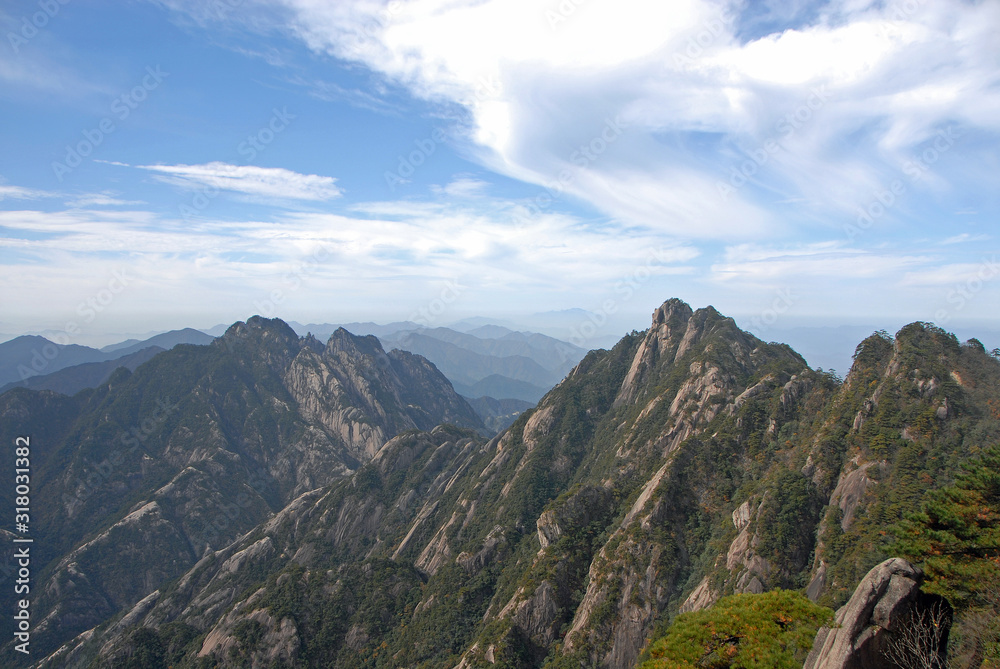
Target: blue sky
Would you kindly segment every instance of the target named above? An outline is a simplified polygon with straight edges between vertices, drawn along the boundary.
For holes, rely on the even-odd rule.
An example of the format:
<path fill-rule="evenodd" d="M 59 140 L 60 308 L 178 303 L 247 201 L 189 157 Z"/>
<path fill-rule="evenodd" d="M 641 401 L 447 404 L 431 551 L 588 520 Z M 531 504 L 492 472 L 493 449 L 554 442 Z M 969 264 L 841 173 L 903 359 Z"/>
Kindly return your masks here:
<path fill-rule="evenodd" d="M 257 313 L 305 322 L 424 320 L 438 326 L 472 315 L 518 320 L 537 313 L 575 309 L 558 327 L 646 328 L 650 312 L 669 296 L 716 307 L 766 338 L 769 329 L 819 323 L 867 323 L 891 328 L 915 320 L 998 329 L 1000 162 L 1000 3 L 951 0 L 746 2 L 602 0 L 410 0 L 405 2 L 284 0 L 37 1 L 6 4 L 0 14 L 0 266 L 4 286 L 0 333 L 77 330 L 76 340 L 235 321 Z"/>

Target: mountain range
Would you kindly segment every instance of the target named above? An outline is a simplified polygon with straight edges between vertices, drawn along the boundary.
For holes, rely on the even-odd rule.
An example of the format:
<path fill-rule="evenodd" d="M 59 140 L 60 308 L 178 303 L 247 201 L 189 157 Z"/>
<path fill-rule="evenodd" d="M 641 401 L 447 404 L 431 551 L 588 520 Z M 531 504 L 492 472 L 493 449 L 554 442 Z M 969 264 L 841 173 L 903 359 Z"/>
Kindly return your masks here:
<path fill-rule="evenodd" d="M 415 323 L 402 322 L 383 325 L 371 323 L 349 323 L 343 328 L 359 336 L 377 335 L 387 350 L 396 348 L 425 356 L 441 370 L 459 393 L 474 402 L 483 420 L 496 432 L 507 427 L 520 412 L 533 405 L 583 357 L 585 351 L 568 343 L 536 333 L 515 332 L 498 325 L 479 326 L 466 333 L 447 328 L 422 328 Z M 141 341 L 133 339 L 96 349 L 80 346 L 62 346 L 40 337 L 25 336 L 0 344 L 0 380 L 13 379 L 0 386 L 0 393 L 15 387 L 52 390 L 68 395 L 100 385 L 120 366 L 132 370 L 158 353 L 180 344 L 206 345 L 214 339 L 214 335 L 188 328 L 164 333 Z M 301 336 L 313 335 L 326 339 L 342 326 L 327 324 L 293 324 L 289 325 Z"/>
<path fill-rule="evenodd" d="M 787 345 L 762 342 L 711 307 L 695 310 L 674 298 L 655 310 L 649 330 L 629 334 L 609 350 L 590 351 L 540 402 L 491 439 L 477 414 L 428 360 L 337 329 L 324 344 L 274 320 L 255 318 L 234 325 L 209 346 L 181 345 L 74 397 L 20 388 L 0 395 L 0 433 L 10 444 L 19 434 L 33 437 L 34 498 L 48 503 L 33 521 L 39 570 L 32 602 L 39 666 L 308 667 L 633 667 L 678 613 L 704 610 L 727 595 L 793 588 L 825 607 L 843 605 L 868 571 L 892 555 L 888 528 L 917 506 L 927 490 L 950 484 L 961 464 L 1000 439 L 1000 362 L 975 339 L 964 343 L 928 322 L 908 324 L 894 336 L 878 331 L 860 342 L 846 378 L 815 370 Z"/>
<path fill-rule="evenodd" d="M 66 394 L 72 394 L 86 387 L 95 387 L 107 379 L 117 367 L 134 368 L 160 351 L 169 349 L 179 344 L 208 344 L 214 337 L 190 328 L 160 334 L 143 341 L 129 340 L 99 349 L 73 344 L 61 345 L 40 336 L 20 336 L 0 344 L 0 393 L 14 387 L 55 390 Z M 85 365 L 82 369 L 67 370 Z"/>

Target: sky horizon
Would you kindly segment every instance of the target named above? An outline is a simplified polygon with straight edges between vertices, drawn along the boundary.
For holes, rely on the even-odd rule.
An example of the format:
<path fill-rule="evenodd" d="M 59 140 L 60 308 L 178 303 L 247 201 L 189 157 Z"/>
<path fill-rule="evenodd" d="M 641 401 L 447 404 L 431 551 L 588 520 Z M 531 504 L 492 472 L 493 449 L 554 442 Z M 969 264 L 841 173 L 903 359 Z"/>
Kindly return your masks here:
<path fill-rule="evenodd" d="M 362 0 L 329 4 L 298 0 L 155 0 L 126 3 L 33 2 L 0 9 L 0 234 L 3 293 L 0 334 L 73 331 L 71 343 L 185 327 L 208 328 L 257 314 L 302 322 L 413 321 L 435 327 L 473 316 L 516 321 L 527 315 L 581 308 L 587 315 L 564 326 L 605 336 L 618 327 L 646 328 L 651 310 L 675 296 L 697 308 L 712 305 L 759 336 L 806 325 L 872 324 L 889 329 L 918 319 L 960 331 L 1000 332 L 1000 248 L 995 230 L 1000 201 L 1000 3 L 953 0 L 728 2 L 707 1 Z"/>

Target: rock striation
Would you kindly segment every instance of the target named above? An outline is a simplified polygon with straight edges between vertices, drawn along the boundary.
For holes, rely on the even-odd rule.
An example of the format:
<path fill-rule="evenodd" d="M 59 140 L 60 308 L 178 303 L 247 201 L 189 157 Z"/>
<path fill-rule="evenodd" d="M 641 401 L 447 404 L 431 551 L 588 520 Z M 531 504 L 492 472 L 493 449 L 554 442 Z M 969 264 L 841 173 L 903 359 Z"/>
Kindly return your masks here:
<path fill-rule="evenodd" d="M 261 379 L 257 395 L 244 386 L 227 387 L 233 367 L 203 365 L 199 397 L 212 398 L 169 428 L 196 439 L 199 457 L 228 457 L 213 464 L 214 482 L 237 471 L 250 452 L 261 462 L 287 463 L 265 471 L 288 487 L 274 487 L 262 522 L 232 529 L 231 543 L 216 542 L 175 579 L 119 598 L 138 602 L 123 616 L 88 626 L 43 666 L 85 669 L 140 654 L 174 667 L 312 666 L 489 667 L 581 666 L 632 669 L 649 641 L 677 611 L 698 611 L 726 595 L 809 585 L 809 596 L 834 608 L 848 602 L 875 559 L 869 547 L 883 547 L 885 524 L 918 502 L 922 491 L 946 481 L 979 436 L 1000 429 L 989 409 L 1000 381 L 1000 362 L 926 323 L 907 326 L 894 338 L 878 333 L 860 346 L 847 381 L 815 369 L 786 345 L 761 341 L 712 308 L 693 310 L 677 299 L 656 310 L 649 331 L 629 333 L 611 350 L 592 351 L 543 399 L 491 440 L 452 426 L 406 430 L 379 446 L 375 426 L 421 424 L 411 403 L 438 417 L 421 395 L 384 387 L 407 377 L 373 341 L 336 338 L 331 346 L 272 334 L 270 355 L 260 355 L 250 330 L 225 363 Z M 843 612 L 842 628 L 825 632 L 811 663 L 865 662 L 928 609 L 913 567 L 893 562 L 866 582 L 866 595 Z M 137 499 L 120 518 L 101 527 L 124 535 L 147 523 L 170 521 L 176 507 L 157 497 Z M 352 457 L 354 472 L 324 483 L 314 466 Z M 62 591 L 96 582 L 85 560 L 74 560 Z M 51 417 L 65 402 L 50 397 L 36 409 L 10 402 L 7 416 L 23 416 L 26 408 Z M 259 430 L 269 414 L 303 430 Z M 161 487 L 179 495 L 189 483 L 182 477 Z M 196 459 L 183 476 L 201 477 L 205 467 Z M 253 411 L 234 413 L 242 401 Z"/>
<path fill-rule="evenodd" d="M 350 475 L 390 439 L 405 430 L 429 430 L 442 422 L 484 431 L 480 418 L 440 372 L 424 358 L 402 351 L 385 352 L 376 337 L 356 337 L 342 329 L 334 332 L 325 346 L 312 337 L 299 338 L 285 322 L 256 316 L 232 326 L 208 346 L 179 345 L 130 372 L 120 368 L 105 385 L 68 398 L 21 389 L 0 395 L 3 434 L 32 434 L 40 444 L 32 461 L 37 497 L 51 507 L 32 516 L 44 552 L 37 555 L 39 575 L 46 574 L 33 601 L 41 652 L 50 643 L 61 643 L 125 609 L 261 523 L 301 495 Z"/>

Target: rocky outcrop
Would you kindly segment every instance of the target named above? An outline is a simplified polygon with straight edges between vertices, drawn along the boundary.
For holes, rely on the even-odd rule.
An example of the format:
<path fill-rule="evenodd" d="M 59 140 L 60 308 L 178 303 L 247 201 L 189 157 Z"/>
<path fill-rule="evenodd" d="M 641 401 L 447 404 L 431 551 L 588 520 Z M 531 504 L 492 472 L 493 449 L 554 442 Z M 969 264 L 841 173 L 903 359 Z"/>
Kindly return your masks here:
<path fill-rule="evenodd" d="M 725 558 L 725 565 L 731 576 L 727 581 L 733 584 L 734 593 L 744 593 L 761 594 L 765 589 L 764 585 L 771 570 L 771 564 L 756 552 L 761 538 L 751 523 L 751 518 L 756 518 L 764 502 L 759 502 L 751 516 L 749 500 L 733 512 L 733 522 L 740 531 L 730 545 Z"/>
<path fill-rule="evenodd" d="M 349 453 L 360 462 L 368 461 L 389 438 L 407 429 L 430 429 L 441 422 L 474 428 L 483 427 L 475 412 L 453 389 L 448 381 L 425 359 L 396 349 L 386 354 L 375 336 L 357 337 L 340 328 L 332 334 L 325 348 L 318 350 L 312 346 L 304 346 L 284 374 L 284 380 L 302 415 L 342 440 Z"/>
<path fill-rule="evenodd" d="M 296 627 L 292 619 L 287 617 L 278 621 L 264 608 L 253 608 L 262 591 L 258 591 L 232 609 L 207 635 L 197 657 L 227 656 L 243 658 L 241 665 L 250 669 L 259 669 L 290 664 L 295 660 L 300 643 Z"/>
<path fill-rule="evenodd" d="M 837 486 L 831 495 L 830 504 L 839 506 L 842 512 L 841 527 L 843 531 L 849 530 L 854 520 L 855 514 L 866 493 L 875 483 L 868 474 L 869 468 L 878 467 L 880 471 L 885 469 L 885 462 L 867 462 L 861 463 L 857 456 L 848 463 L 856 468 L 849 471 L 846 468 L 840 477 Z"/>
<path fill-rule="evenodd" d="M 931 664 L 912 664 L 912 666 L 945 666 L 947 638 L 952 612 L 944 599 L 920 592 L 921 571 L 903 559 L 891 558 L 873 568 L 860 583 L 848 603 L 837 611 L 834 628 L 822 628 L 817 635 L 813 648 L 804 665 L 804 669 L 889 669 L 909 666 L 912 662 L 905 659 L 909 653 L 921 653 Z M 930 639 L 930 643 L 921 647 L 920 639 Z M 921 634 L 920 626 L 928 627 L 927 634 Z"/>
<path fill-rule="evenodd" d="M 615 405 L 619 406 L 634 401 L 642 389 L 643 383 L 661 360 L 668 363 L 673 361 L 679 346 L 678 335 L 686 335 L 693 312 L 690 306 L 679 300 L 668 300 L 654 312 L 652 326 L 647 333 L 635 355 L 629 370 L 621 386 Z"/>
<path fill-rule="evenodd" d="M 608 489 L 585 486 L 571 494 L 564 502 L 542 512 L 536 523 L 538 539 L 543 550 L 555 542 L 563 535 L 565 528 L 577 530 L 606 515 L 607 504 L 611 500 Z"/>
<path fill-rule="evenodd" d="M 709 607 L 717 601 L 719 596 L 711 587 L 709 581 L 709 577 L 705 576 L 702 580 L 679 607 L 678 613 L 684 613 L 702 610 Z"/>

